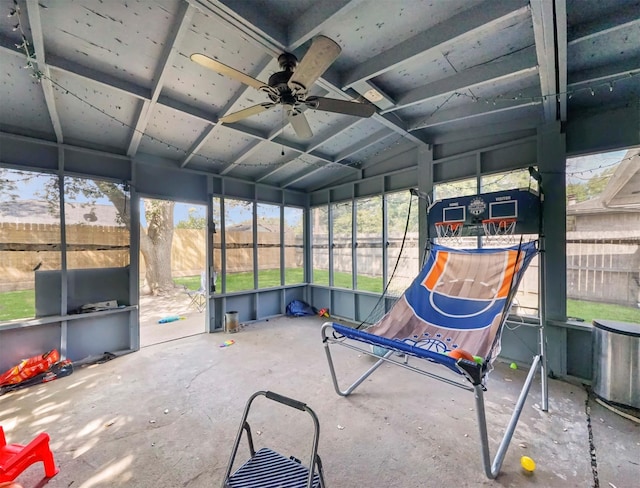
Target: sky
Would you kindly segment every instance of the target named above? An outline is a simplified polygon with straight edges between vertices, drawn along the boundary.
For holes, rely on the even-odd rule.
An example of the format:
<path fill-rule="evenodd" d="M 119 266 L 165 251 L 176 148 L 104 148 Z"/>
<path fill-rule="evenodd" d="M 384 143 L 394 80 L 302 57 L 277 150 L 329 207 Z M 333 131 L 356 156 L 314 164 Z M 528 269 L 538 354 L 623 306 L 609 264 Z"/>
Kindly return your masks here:
<path fill-rule="evenodd" d="M 585 182 L 590 178 L 599 174 L 607 168 L 620 162 L 627 151 L 623 150 L 567 159 L 567 183 L 578 183 Z M 0 168 L 0 177 L 6 181 L 14 181 L 18 187 L 16 192 L 21 200 L 33 199 L 38 200 L 43 199 L 38 194 L 47 182 L 53 179 L 55 175 L 29 173 Z M 174 224 L 187 219 L 191 209 L 196 217 L 206 217 L 206 206 L 189 203 L 177 203 L 174 209 Z M 235 224 L 241 223 L 251 219 L 251 212 L 246 207 L 227 207 L 229 219 Z M 279 206 L 262 204 L 258 208 L 258 214 L 262 217 L 279 217 Z M 142 199 L 141 201 L 141 224 L 146 227 Z M 101 198 L 96 202 L 102 204 L 110 204 L 107 198 Z M 5 192 L 0 195 L 0 201 L 8 199 L 9 195 Z M 81 195 L 75 201 L 82 201 Z M 289 225 L 294 225 L 294 222 L 288 222 Z"/>
<path fill-rule="evenodd" d="M 567 183 L 583 183 L 592 177 L 598 175 L 607 168 L 620 162 L 628 151 L 623 150 L 584 156 L 567 159 Z"/>

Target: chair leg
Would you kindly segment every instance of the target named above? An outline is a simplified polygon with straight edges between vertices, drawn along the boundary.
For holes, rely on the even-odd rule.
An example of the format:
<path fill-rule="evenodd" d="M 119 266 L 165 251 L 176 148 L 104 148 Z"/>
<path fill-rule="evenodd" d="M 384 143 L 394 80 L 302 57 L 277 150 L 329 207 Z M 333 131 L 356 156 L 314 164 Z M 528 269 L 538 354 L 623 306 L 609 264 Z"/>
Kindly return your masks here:
<path fill-rule="evenodd" d="M 48 478 L 55 476 L 59 471 L 55 463 L 52 451 L 51 451 L 48 443 L 42 446 L 41 457 L 44 465 L 45 475 Z"/>

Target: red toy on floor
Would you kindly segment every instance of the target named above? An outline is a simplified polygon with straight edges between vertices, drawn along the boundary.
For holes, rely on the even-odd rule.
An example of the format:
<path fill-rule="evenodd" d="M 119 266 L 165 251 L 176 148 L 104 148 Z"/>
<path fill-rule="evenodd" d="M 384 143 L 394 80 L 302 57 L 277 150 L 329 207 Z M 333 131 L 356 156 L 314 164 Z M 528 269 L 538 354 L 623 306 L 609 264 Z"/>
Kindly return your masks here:
<path fill-rule="evenodd" d="M 13 444 L 7 444 L 2 426 L 0 426 L 0 483 L 11 481 L 15 480 L 23 471 L 36 462 L 43 462 L 46 477 L 50 478 L 56 475 L 59 471 L 55 464 L 53 456 L 49 446 L 50 436 L 46 433 L 41 433 L 27 445 Z M 9 487 L 13 486 L 9 483 Z"/>

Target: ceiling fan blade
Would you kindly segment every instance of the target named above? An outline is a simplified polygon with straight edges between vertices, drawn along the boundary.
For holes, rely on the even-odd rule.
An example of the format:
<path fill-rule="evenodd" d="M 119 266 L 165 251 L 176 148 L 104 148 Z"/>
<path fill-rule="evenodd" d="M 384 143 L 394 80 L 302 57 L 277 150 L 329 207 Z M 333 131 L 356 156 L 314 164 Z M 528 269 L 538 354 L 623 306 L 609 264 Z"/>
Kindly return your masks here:
<path fill-rule="evenodd" d="M 268 85 L 239 71 L 215 60 L 205 55 L 199 53 L 195 53 L 190 56 L 190 59 L 198 64 L 223 75 L 225 75 L 236 80 L 259 90 Z"/>
<path fill-rule="evenodd" d="M 362 103 L 322 97 L 309 97 L 303 102 L 309 107 L 313 109 L 337 113 L 361 117 L 370 117 L 375 113 L 376 109 L 374 105 L 367 103 Z"/>
<path fill-rule="evenodd" d="M 295 93 L 305 93 L 336 59 L 339 55 L 341 51 L 340 46 L 332 40 L 321 35 L 314 38 L 309 49 L 296 68 L 288 83 L 289 88 Z"/>
<path fill-rule="evenodd" d="M 305 114 L 289 105 L 285 107 L 287 117 L 289 122 L 293 128 L 297 136 L 303 139 L 310 139 L 313 135 Z"/>
<path fill-rule="evenodd" d="M 225 123 L 231 123 L 236 122 L 243 119 L 263 112 L 275 106 L 275 103 L 263 103 L 261 104 L 255 105 L 233 113 L 225 116 L 219 119 L 220 122 Z"/>

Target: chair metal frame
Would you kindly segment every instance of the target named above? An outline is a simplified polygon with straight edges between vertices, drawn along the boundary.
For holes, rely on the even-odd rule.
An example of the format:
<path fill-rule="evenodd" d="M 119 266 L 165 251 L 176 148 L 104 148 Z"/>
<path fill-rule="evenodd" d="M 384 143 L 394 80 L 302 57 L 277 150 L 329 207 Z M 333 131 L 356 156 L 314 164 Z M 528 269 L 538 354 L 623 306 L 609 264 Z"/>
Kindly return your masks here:
<path fill-rule="evenodd" d="M 202 312 L 206 308 L 207 294 L 206 272 L 201 272 L 200 277 L 200 285 L 199 289 L 195 290 L 189 290 L 185 285 L 185 290 L 190 299 L 189 307 L 195 306 L 198 312 Z"/>
<path fill-rule="evenodd" d="M 343 338 L 335 338 L 332 333 L 334 325 L 330 322 L 326 322 L 320 329 L 334 388 L 337 394 L 344 397 L 348 396 L 384 363 L 393 364 L 425 376 L 474 393 L 481 446 L 482 463 L 485 474 L 489 479 L 495 479 L 499 473 L 533 380 L 539 367 L 544 371 L 542 367 L 542 354 L 534 356 L 526 379 L 493 461 L 491 459 L 488 438 L 488 433 L 484 401 L 484 392 L 486 388 L 484 384 L 484 377 L 473 377 L 465 366 L 465 360 L 461 359 L 456 362 L 460 373 L 467 381 L 458 381 L 422 368 L 417 367 L 409 364 L 409 354 L 405 351 L 390 349 L 386 343 L 382 347 L 389 350 L 381 357 L 366 348 L 355 346 L 359 341 Z M 356 351 L 360 354 L 365 354 L 379 359 L 347 388 L 342 390 L 339 385 L 333 360 L 330 349 L 331 344 L 342 346 Z M 393 358 L 396 351 L 405 355 L 401 361 Z M 431 361 L 422 359 L 424 363 Z M 546 397 L 543 387 L 543 395 Z"/>

